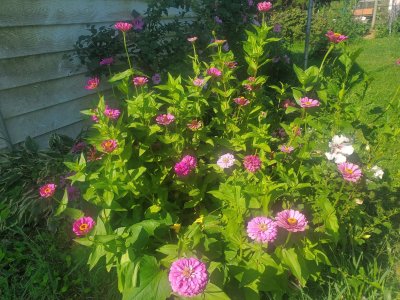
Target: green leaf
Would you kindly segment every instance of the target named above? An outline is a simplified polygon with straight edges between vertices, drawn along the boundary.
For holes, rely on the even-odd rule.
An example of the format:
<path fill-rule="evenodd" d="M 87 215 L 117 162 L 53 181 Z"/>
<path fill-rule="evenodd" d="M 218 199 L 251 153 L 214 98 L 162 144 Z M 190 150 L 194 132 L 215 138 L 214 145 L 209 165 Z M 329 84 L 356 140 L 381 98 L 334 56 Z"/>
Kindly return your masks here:
<path fill-rule="evenodd" d="M 305 85 L 306 79 L 306 75 L 304 71 L 295 64 L 293 64 L 293 68 L 297 77 L 299 81 L 302 85 Z"/>
<path fill-rule="evenodd" d="M 125 78 L 129 77 L 134 74 L 134 70 L 133 69 L 129 69 L 122 72 L 118 73 L 111 77 L 108 81 L 111 83 L 121 80 Z"/>
<path fill-rule="evenodd" d="M 75 220 L 80 218 L 84 216 L 84 214 L 81 210 L 73 208 L 66 208 L 64 212 L 64 214 Z"/>
<path fill-rule="evenodd" d="M 67 207 L 68 201 L 68 194 L 67 189 L 65 189 L 63 197 L 58 208 L 57 209 L 55 213 L 55 216 L 57 216 L 61 214 Z"/>
<path fill-rule="evenodd" d="M 282 260 L 284 264 L 288 267 L 295 277 L 299 280 L 302 285 L 305 285 L 306 281 L 303 277 L 302 274 L 301 266 L 298 259 L 297 254 L 293 248 L 289 248 L 291 249 L 282 249 Z"/>
<path fill-rule="evenodd" d="M 103 245 L 96 245 L 96 246 L 91 254 L 90 254 L 88 262 L 90 271 L 96 264 L 97 264 L 101 257 L 105 255 L 106 253 L 106 252 Z"/>
<path fill-rule="evenodd" d="M 206 288 L 203 294 L 196 297 L 190 299 L 197 300 L 231 300 L 231 298 L 225 293 L 224 293 L 222 289 L 215 285 L 211 283 L 208 283 Z"/>

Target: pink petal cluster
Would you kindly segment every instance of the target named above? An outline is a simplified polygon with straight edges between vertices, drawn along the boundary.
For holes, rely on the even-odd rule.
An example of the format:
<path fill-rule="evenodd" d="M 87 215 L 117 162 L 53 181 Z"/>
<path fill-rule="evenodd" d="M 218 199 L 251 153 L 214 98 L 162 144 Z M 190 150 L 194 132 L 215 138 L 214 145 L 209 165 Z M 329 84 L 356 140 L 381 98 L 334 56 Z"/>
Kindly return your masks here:
<path fill-rule="evenodd" d="M 193 297 L 203 292 L 207 285 L 209 277 L 206 266 L 203 262 L 195 258 L 182 258 L 173 262 L 170 268 L 169 273 L 169 281 L 171 285 L 172 291 L 177 294 L 184 297 Z"/>
<path fill-rule="evenodd" d="M 300 99 L 300 106 L 304 108 L 307 108 L 316 107 L 320 105 L 320 102 L 317 100 L 316 100 L 306 97 Z"/>
<path fill-rule="evenodd" d="M 148 81 L 149 80 L 145 77 L 139 76 L 137 78 L 136 76 L 133 80 L 133 84 L 136 86 L 144 86 Z"/>
<path fill-rule="evenodd" d="M 205 80 L 201 78 L 196 78 L 193 80 L 193 84 L 196 86 L 201 87 L 205 84 Z"/>
<path fill-rule="evenodd" d="M 261 161 L 257 155 L 247 155 L 249 156 L 245 156 L 244 159 L 243 163 L 246 170 L 252 173 L 254 173 L 261 168 Z"/>
<path fill-rule="evenodd" d="M 110 153 L 114 151 L 118 146 L 118 145 L 117 141 L 113 139 L 108 139 L 110 140 L 106 140 L 101 143 L 101 147 L 103 148 L 104 152 Z"/>
<path fill-rule="evenodd" d="M 291 210 L 285 210 L 278 213 L 277 214 L 275 219 L 276 225 L 287 230 L 291 232 L 298 232 L 303 231 L 305 230 L 308 223 L 306 218 L 303 214 L 298 211 L 290 209 Z"/>
<path fill-rule="evenodd" d="M 353 182 L 357 182 L 362 176 L 362 172 L 358 165 L 346 162 L 342 162 L 344 163 L 338 164 L 338 168 L 342 175 L 345 180 Z"/>
<path fill-rule="evenodd" d="M 187 41 L 191 42 L 189 43 L 194 43 L 198 38 L 199 37 L 194 36 L 192 37 L 187 38 Z"/>
<path fill-rule="evenodd" d="M 202 121 L 196 120 L 192 120 L 191 122 L 187 124 L 187 126 L 190 130 L 195 131 L 199 130 L 203 125 Z"/>
<path fill-rule="evenodd" d="M 39 188 L 39 192 L 40 196 L 44 198 L 48 198 L 54 195 L 57 186 L 53 183 L 49 183 L 44 185 Z"/>
<path fill-rule="evenodd" d="M 252 76 L 250 77 L 248 77 L 247 82 L 248 83 L 244 83 L 243 86 L 244 86 L 246 90 L 251 91 L 252 91 L 258 88 L 258 86 L 253 84 L 256 80 L 256 78 Z"/>
<path fill-rule="evenodd" d="M 336 33 L 330 30 L 325 35 L 329 40 L 331 43 L 335 43 L 336 44 L 348 39 L 348 36 L 343 35 L 339 33 Z"/>
<path fill-rule="evenodd" d="M 113 64 L 114 60 L 113 57 L 109 57 L 107 58 L 103 58 L 100 62 L 99 64 L 102 65 L 109 65 Z"/>
<path fill-rule="evenodd" d="M 222 73 L 218 68 L 212 67 L 207 70 L 207 75 L 214 77 L 219 77 L 223 74 Z"/>
<path fill-rule="evenodd" d="M 156 122 L 160 125 L 165 125 L 165 126 L 170 124 L 175 121 L 175 116 L 169 113 L 165 114 L 161 114 L 156 117 Z"/>
<path fill-rule="evenodd" d="M 126 22 L 117 22 L 114 26 L 114 28 L 122 32 L 126 32 L 132 29 L 133 25 L 133 24 Z"/>
<path fill-rule="evenodd" d="M 223 169 L 229 168 L 233 166 L 235 162 L 235 159 L 233 154 L 228 153 L 219 157 L 218 162 L 217 160 L 217 165 Z"/>
<path fill-rule="evenodd" d="M 195 157 L 189 155 L 185 155 L 180 162 L 176 163 L 174 167 L 175 173 L 179 176 L 187 176 L 192 170 L 196 168 L 197 164 L 197 161 Z"/>
<path fill-rule="evenodd" d="M 78 219 L 73 223 L 73 227 L 72 229 L 74 233 L 78 236 L 82 236 L 85 235 L 90 232 L 95 225 L 95 221 L 89 216 L 87 217 L 83 217 L 79 219 Z"/>
<path fill-rule="evenodd" d="M 241 97 L 235 98 L 233 99 L 235 103 L 239 105 L 240 106 L 245 106 L 249 104 L 250 102 L 250 101 L 242 96 Z"/>
<path fill-rule="evenodd" d="M 257 242 L 264 243 L 271 242 L 275 240 L 277 236 L 277 224 L 272 219 L 265 217 L 256 217 L 254 218 L 248 222 L 247 227 L 247 233 L 249 237 Z"/>
<path fill-rule="evenodd" d="M 281 151 L 285 153 L 291 153 L 294 149 L 294 147 L 285 145 L 282 145 L 279 147 L 280 151 Z"/>
<path fill-rule="evenodd" d="M 261 2 L 257 4 L 257 8 L 259 12 L 267 12 L 272 8 L 272 4 L 271 2 L 263 1 L 265 2 Z"/>
<path fill-rule="evenodd" d="M 114 109 L 110 108 L 106 105 L 104 113 L 104 115 L 110 119 L 115 120 L 119 118 L 120 114 L 120 110 L 116 109 Z"/>
<path fill-rule="evenodd" d="M 289 106 L 294 107 L 295 107 L 295 103 L 289 99 L 285 99 L 282 103 L 281 101 L 281 107 L 287 109 Z"/>
<path fill-rule="evenodd" d="M 96 89 L 98 86 L 100 82 L 100 79 L 97 77 L 91 77 L 93 78 L 89 78 L 85 87 L 85 89 L 90 90 Z"/>

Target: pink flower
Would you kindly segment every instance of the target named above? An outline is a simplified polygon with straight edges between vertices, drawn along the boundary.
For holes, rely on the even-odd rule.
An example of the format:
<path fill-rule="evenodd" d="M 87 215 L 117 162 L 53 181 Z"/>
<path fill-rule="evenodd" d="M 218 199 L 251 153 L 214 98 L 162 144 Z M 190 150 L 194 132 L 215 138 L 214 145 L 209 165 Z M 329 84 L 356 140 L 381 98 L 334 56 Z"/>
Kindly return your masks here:
<path fill-rule="evenodd" d="M 170 124 L 175 121 L 175 116 L 169 113 L 167 114 L 161 114 L 156 117 L 156 122 L 160 125 L 165 125 L 165 126 Z"/>
<path fill-rule="evenodd" d="M 400 66 L 400 58 L 396 60 L 396 65 Z"/>
<path fill-rule="evenodd" d="M 201 87 L 205 84 L 205 80 L 201 78 L 196 78 L 193 80 L 193 84 L 196 86 Z"/>
<path fill-rule="evenodd" d="M 98 116 L 95 114 L 94 113 L 91 117 L 91 119 L 93 122 L 98 123 L 99 121 Z"/>
<path fill-rule="evenodd" d="M 237 67 L 238 63 L 234 61 L 230 61 L 232 62 L 227 62 L 223 63 L 230 69 L 233 69 Z"/>
<path fill-rule="evenodd" d="M 258 86 L 256 85 L 254 85 L 254 83 L 256 80 L 256 78 L 251 76 L 252 77 L 248 77 L 247 81 L 244 81 L 246 82 L 242 85 L 244 86 L 246 90 L 251 91 L 252 91 L 258 88 Z"/>
<path fill-rule="evenodd" d="M 198 38 L 199 37 L 194 36 L 192 37 L 187 38 L 187 41 L 191 42 L 189 43 L 194 43 Z"/>
<path fill-rule="evenodd" d="M 184 297 L 193 297 L 203 292 L 207 286 L 208 280 L 208 274 L 207 269 L 205 264 L 199 260 L 195 258 L 181 258 L 172 263 L 169 273 L 169 281 L 171 285 L 172 291 L 177 294 Z"/>
<path fill-rule="evenodd" d="M 338 164 L 338 168 L 342 175 L 345 180 L 353 182 L 357 182 L 362 176 L 362 172 L 358 165 L 346 162 L 342 162 L 344 163 Z"/>
<path fill-rule="evenodd" d="M 343 35 L 339 33 L 336 33 L 330 30 L 325 35 L 329 40 L 331 43 L 335 43 L 336 44 L 348 39 L 348 36 Z"/>
<path fill-rule="evenodd" d="M 115 120 L 119 118 L 120 114 L 120 110 L 116 109 L 109 108 L 106 104 L 105 112 L 104 110 L 104 115 L 110 119 Z"/>
<path fill-rule="evenodd" d="M 103 58 L 100 62 L 99 64 L 102 65 L 109 65 L 113 64 L 114 60 L 113 57 L 109 57 L 107 58 Z"/>
<path fill-rule="evenodd" d="M 290 106 L 293 107 L 295 107 L 295 103 L 289 99 L 285 99 L 281 104 L 281 107 L 286 109 Z"/>
<path fill-rule="evenodd" d="M 276 225 L 285 229 L 291 232 L 295 232 L 304 231 L 306 228 L 308 222 L 304 215 L 298 211 L 294 210 L 285 210 L 278 213 L 275 219 L 276 219 Z"/>
<path fill-rule="evenodd" d="M 300 106 L 304 108 L 308 108 L 315 107 L 320 105 L 320 102 L 317 100 L 316 100 L 306 97 L 300 99 Z"/>
<path fill-rule="evenodd" d="M 281 145 L 279 148 L 282 152 L 287 153 L 291 153 L 294 149 L 294 147 L 285 145 Z"/>
<path fill-rule="evenodd" d="M 161 82 L 161 78 L 160 74 L 157 73 L 152 76 L 152 80 L 153 84 L 157 85 L 158 84 Z"/>
<path fill-rule="evenodd" d="M 271 2 L 263 1 L 265 2 L 261 2 L 257 4 L 257 8 L 259 12 L 267 12 L 272 8 L 272 4 Z"/>
<path fill-rule="evenodd" d="M 80 142 L 77 142 L 72 146 L 71 151 L 74 155 L 75 154 L 80 153 L 84 151 L 87 145 L 85 142 L 81 141 L 78 141 Z"/>
<path fill-rule="evenodd" d="M 249 237 L 257 242 L 265 243 L 274 241 L 276 239 L 277 235 L 277 226 L 276 224 L 273 220 L 266 217 L 256 217 L 254 218 L 248 222 L 247 229 L 247 233 Z"/>
<path fill-rule="evenodd" d="M 103 147 L 104 152 L 110 153 L 114 151 L 118 146 L 118 144 L 116 140 L 110 139 L 108 140 L 106 140 L 101 143 L 102 149 Z"/>
<path fill-rule="evenodd" d="M 133 84 L 136 86 L 141 86 L 145 85 L 148 81 L 149 80 L 145 77 L 140 76 L 136 77 L 133 80 Z"/>
<path fill-rule="evenodd" d="M 130 30 L 131 28 L 132 30 L 133 24 L 125 22 L 117 22 L 114 26 L 114 28 L 122 32 L 126 32 Z"/>
<path fill-rule="evenodd" d="M 261 161 L 257 155 L 247 155 L 249 156 L 245 156 L 244 159 L 243 163 L 246 170 L 252 173 L 254 173 L 261 168 Z"/>
<path fill-rule="evenodd" d="M 197 164 L 197 162 L 196 158 L 190 155 L 187 155 L 183 157 L 181 161 L 182 162 L 188 165 L 190 169 L 192 169 L 196 168 Z"/>
<path fill-rule="evenodd" d="M 89 216 L 87 217 L 83 217 L 79 219 L 76 220 L 73 224 L 73 231 L 77 236 L 81 236 L 85 235 L 90 232 L 95 225 L 95 221 Z"/>
<path fill-rule="evenodd" d="M 195 131 L 199 130 L 203 125 L 202 121 L 196 120 L 192 120 L 191 122 L 187 124 L 187 126 L 190 130 Z"/>
<path fill-rule="evenodd" d="M 98 86 L 100 82 L 100 79 L 97 77 L 91 77 L 93 78 L 89 78 L 85 87 L 85 89 L 90 90 L 96 89 Z"/>
<path fill-rule="evenodd" d="M 235 98 L 233 99 L 235 103 L 239 105 L 240 106 L 245 106 L 249 104 L 250 102 L 250 101 L 242 96 L 241 97 Z"/>
<path fill-rule="evenodd" d="M 143 18 L 140 16 L 136 17 L 138 18 L 133 19 L 132 24 L 134 29 L 139 31 L 143 29 L 144 23 Z"/>
<path fill-rule="evenodd" d="M 179 176 L 187 176 L 191 171 L 197 167 L 197 162 L 196 158 L 190 155 L 187 155 L 183 157 L 180 162 L 176 163 L 174 167 L 175 173 Z"/>
<path fill-rule="evenodd" d="M 233 166 L 235 162 L 235 159 L 233 155 L 229 153 L 228 153 L 221 156 L 220 157 L 217 162 L 217 165 L 223 169 L 229 168 Z"/>
<path fill-rule="evenodd" d="M 57 185 L 56 185 L 53 183 L 49 183 L 44 185 L 39 188 L 39 192 L 40 196 L 44 198 L 48 198 L 54 195 L 54 194 L 56 190 Z"/>
<path fill-rule="evenodd" d="M 211 68 L 207 70 L 207 75 L 214 77 L 214 78 L 219 77 L 223 74 L 222 73 L 218 68 L 212 67 Z"/>

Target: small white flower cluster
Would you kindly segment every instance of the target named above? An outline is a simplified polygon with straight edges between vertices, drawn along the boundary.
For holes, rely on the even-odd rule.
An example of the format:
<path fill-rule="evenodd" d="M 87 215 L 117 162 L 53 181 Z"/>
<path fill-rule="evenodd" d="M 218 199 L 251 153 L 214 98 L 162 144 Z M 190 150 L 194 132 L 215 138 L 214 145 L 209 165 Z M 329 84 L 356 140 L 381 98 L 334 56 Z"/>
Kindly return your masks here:
<path fill-rule="evenodd" d="M 334 160 L 336 164 L 339 164 L 347 161 L 347 156 L 353 154 L 354 150 L 353 146 L 350 143 L 350 139 L 342 135 L 335 135 L 332 139 L 332 140 L 333 141 L 329 142 L 330 152 L 326 152 L 325 154 L 328 160 Z"/>

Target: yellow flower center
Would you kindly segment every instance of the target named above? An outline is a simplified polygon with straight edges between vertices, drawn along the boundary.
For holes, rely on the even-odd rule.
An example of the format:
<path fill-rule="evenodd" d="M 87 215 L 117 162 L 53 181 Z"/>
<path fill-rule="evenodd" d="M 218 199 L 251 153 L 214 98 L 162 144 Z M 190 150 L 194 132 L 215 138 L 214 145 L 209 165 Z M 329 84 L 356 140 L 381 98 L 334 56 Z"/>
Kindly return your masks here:
<path fill-rule="evenodd" d="M 296 218 L 293 218 L 291 217 L 287 219 L 287 222 L 291 225 L 296 225 L 298 222 Z"/>
<path fill-rule="evenodd" d="M 186 278 L 190 278 L 192 274 L 193 273 L 191 268 L 187 267 L 185 267 L 182 272 L 182 275 L 186 277 Z"/>
<path fill-rule="evenodd" d="M 263 223 L 261 224 L 259 224 L 259 229 L 262 231 L 266 231 L 268 228 L 267 224 Z"/>
<path fill-rule="evenodd" d="M 87 223 L 84 223 L 80 225 L 79 228 L 81 231 L 86 231 L 88 228 L 89 227 Z"/>
<path fill-rule="evenodd" d="M 45 191 L 46 194 L 51 193 L 51 190 L 48 186 L 47 188 L 46 186 Z"/>
<path fill-rule="evenodd" d="M 348 168 L 345 168 L 345 173 L 352 174 L 353 174 L 353 170 Z"/>

